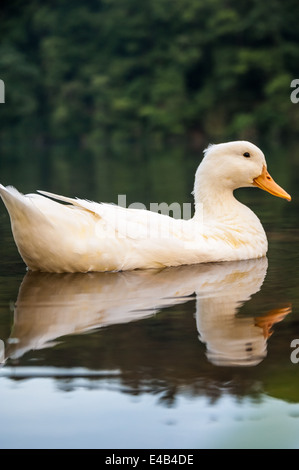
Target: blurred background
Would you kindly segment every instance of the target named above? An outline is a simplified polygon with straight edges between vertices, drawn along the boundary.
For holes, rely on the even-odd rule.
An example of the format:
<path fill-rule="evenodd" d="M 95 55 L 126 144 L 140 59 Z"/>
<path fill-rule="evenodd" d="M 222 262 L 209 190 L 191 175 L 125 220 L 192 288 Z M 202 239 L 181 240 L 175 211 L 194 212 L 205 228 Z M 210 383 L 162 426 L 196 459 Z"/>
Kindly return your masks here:
<path fill-rule="evenodd" d="M 256 140 L 263 136 L 280 143 L 297 136 L 299 121 L 299 107 L 290 102 L 291 81 L 297 78 L 299 55 L 299 3 L 295 0 L 266 0 L 262 2 L 255 0 L 143 0 L 101 0 L 71 1 L 12 0 L 1 2 L 0 78 L 5 81 L 5 106 L 1 106 L 0 124 L 2 141 L 30 138 L 39 143 L 45 143 L 69 140 L 85 146 L 118 140 L 138 140 L 150 137 L 158 141 L 173 138 L 187 138 L 188 142 L 201 146 L 202 142 L 242 138 Z"/>
<path fill-rule="evenodd" d="M 104 0 L 68 1 L 13 0 L 2 2 L 0 17 L 0 78 L 5 82 L 5 104 L 0 104 L 0 167 L 2 183 L 18 185 L 20 191 L 32 191 L 39 183 L 48 190 L 67 191 L 72 195 L 93 197 L 99 200 L 113 199 L 116 193 L 127 193 L 129 203 L 139 197 L 145 202 L 159 198 L 167 202 L 188 198 L 192 189 L 194 172 L 207 145 L 228 140 L 247 139 L 261 146 L 267 157 L 281 175 L 280 184 L 290 186 L 291 165 L 299 164 L 297 148 L 299 121 L 299 106 L 291 101 L 291 93 L 297 93 L 290 83 L 297 78 L 299 55 L 299 3 L 294 0 L 279 1 L 237 0 L 143 0 Z"/>

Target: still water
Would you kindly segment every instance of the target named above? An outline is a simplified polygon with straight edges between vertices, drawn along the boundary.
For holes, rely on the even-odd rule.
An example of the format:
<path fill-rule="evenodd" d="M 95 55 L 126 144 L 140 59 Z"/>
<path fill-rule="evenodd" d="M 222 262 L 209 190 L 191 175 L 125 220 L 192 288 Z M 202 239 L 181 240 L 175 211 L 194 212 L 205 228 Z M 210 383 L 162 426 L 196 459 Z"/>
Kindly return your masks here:
<path fill-rule="evenodd" d="M 299 274 L 298 171 L 293 148 L 283 155 L 278 148 L 266 152 L 270 174 L 294 197 L 291 204 L 256 189 L 238 191 L 237 196 L 259 215 L 268 234 L 269 250 L 267 258 L 231 263 L 209 264 L 157 270 L 115 273 L 69 274 L 28 273 L 18 254 L 11 235 L 9 219 L 4 206 L 0 206 L 0 346 L 2 366 L 0 370 L 0 448 L 143 448 L 147 449 L 180 448 L 299 448 L 299 356 L 291 342 L 299 337 Z M 116 202 L 119 194 L 126 195 L 128 202 L 190 202 L 194 173 L 201 158 L 200 152 L 192 152 L 182 146 L 152 150 L 145 146 L 108 149 L 84 150 L 68 147 L 39 148 L 10 145 L 3 149 L 0 159 L 1 183 L 15 185 L 22 193 L 39 189 L 106 202 Z"/>

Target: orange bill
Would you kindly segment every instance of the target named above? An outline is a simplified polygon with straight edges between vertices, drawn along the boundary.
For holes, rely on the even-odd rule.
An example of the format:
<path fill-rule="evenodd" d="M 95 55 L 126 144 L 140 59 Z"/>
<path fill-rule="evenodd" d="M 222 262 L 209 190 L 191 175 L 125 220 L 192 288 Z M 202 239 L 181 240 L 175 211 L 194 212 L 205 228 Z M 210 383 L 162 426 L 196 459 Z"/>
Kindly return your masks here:
<path fill-rule="evenodd" d="M 259 317 L 255 318 L 255 325 L 261 328 L 262 328 L 264 337 L 267 339 L 272 335 L 272 328 L 274 324 L 282 321 L 288 314 L 292 312 L 292 305 L 293 304 L 289 303 L 284 307 L 274 309 L 270 311 L 264 316 Z"/>
<path fill-rule="evenodd" d="M 275 196 L 283 198 L 289 200 L 287 201 L 291 201 L 291 196 L 282 188 L 275 182 L 268 172 L 266 166 L 264 165 L 263 167 L 262 174 L 253 180 L 253 184 L 258 187 L 266 191 Z"/>

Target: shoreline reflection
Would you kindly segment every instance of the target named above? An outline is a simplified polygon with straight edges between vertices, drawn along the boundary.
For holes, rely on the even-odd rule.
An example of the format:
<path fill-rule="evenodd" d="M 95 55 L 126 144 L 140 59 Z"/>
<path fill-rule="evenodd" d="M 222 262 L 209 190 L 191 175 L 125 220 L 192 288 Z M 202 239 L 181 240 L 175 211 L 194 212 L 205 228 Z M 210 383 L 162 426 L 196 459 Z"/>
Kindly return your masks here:
<path fill-rule="evenodd" d="M 206 354 L 208 361 L 217 366 L 256 366 L 267 356 L 267 341 L 271 334 L 271 326 L 284 318 L 292 310 L 289 305 L 263 315 L 258 311 L 255 316 L 246 317 L 238 315 L 239 310 L 256 293 L 261 289 L 267 272 L 267 258 L 260 259 L 225 263 L 204 264 L 157 270 L 131 271 L 114 273 L 56 274 L 29 272 L 25 275 L 20 287 L 14 311 L 14 323 L 10 337 L 7 341 L 5 359 L 18 359 L 31 350 L 53 347 L 58 339 L 64 336 L 85 333 L 97 329 L 144 319 L 153 315 L 164 308 L 185 303 L 196 298 L 196 325 L 200 341 L 206 345 Z"/>

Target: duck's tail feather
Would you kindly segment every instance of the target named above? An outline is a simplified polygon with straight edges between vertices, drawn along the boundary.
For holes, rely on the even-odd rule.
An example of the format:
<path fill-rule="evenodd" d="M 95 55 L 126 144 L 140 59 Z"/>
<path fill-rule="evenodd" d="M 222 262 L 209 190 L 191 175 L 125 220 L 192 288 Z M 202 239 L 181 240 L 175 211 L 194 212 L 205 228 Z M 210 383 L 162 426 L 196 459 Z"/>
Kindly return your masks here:
<path fill-rule="evenodd" d="M 8 186 L 6 187 L 1 184 L 0 185 L 0 195 L 5 205 L 8 210 L 10 209 L 10 206 L 18 206 L 26 204 L 27 201 L 25 196 L 12 186 Z"/>
<path fill-rule="evenodd" d="M 11 186 L 6 186 L 6 187 L 1 184 L 0 185 L 0 195 L 5 197 L 5 195 L 9 194 L 13 195 L 18 198 L 23 197 L 23 193 L 22 195 L 15 187 Z"/>
<path fill-rule="evenodd" d="M 15 188 L 12 186 L 8 186 L 6 187 L 0 184 L 0 195 L 9 214 L 12 220 L 13 219 L 19 218 L 23 219 L 25 217 L 30 218 L 34 214 L 36 215 L 41 212 L 38 208 L 38 204 L 35 204 L 43 197 L 36 194 L 27 194 L 25 195 L 21 193 Z"/>

